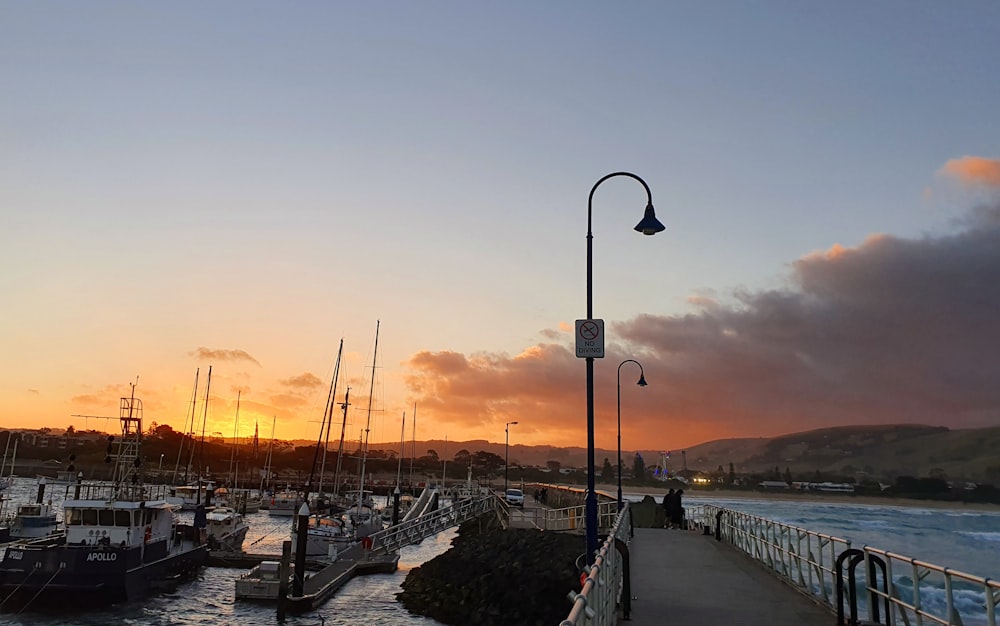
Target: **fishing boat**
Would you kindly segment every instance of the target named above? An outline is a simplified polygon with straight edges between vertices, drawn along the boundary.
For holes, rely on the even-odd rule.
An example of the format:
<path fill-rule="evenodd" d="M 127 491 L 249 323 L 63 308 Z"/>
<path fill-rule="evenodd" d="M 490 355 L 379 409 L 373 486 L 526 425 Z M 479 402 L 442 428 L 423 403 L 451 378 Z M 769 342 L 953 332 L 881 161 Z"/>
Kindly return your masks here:
<path fill-rule="evenodd" d="M 240 551 L 249 528 L 248 524 L 241 513 L 234 508 L 218 506 L 206 514 L 206 532 L 210 548 L 228 551 Z"/>
<path fill-rule="evenodd" d="M 208 561 L 205 526 L 178 524 L 163 487 L 144 484 L 141 446 L 143 429 L 141 401 L 135 397 L 133 384 L 131 397 L 120 398 L 121 436 L 108 436 L 106 463 L 115 461 L 114 480 L 109 484 L 86 484 L 63 503 L 65 533 L 7 549 L 0 564 L 0 592 L 5 608 L 16 603 L 23 610 L 34 604 L 56 604 L 75 607 L 111 604 L 135 599 L 154 591 L 158 582 L 196 571 Z"/>

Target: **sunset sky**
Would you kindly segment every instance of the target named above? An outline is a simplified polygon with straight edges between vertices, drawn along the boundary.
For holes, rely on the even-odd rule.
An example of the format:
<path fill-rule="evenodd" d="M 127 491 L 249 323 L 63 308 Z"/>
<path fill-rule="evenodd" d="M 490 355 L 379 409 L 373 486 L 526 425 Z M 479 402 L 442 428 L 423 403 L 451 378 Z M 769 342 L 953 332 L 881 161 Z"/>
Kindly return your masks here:
<path fill-rule="evenodd" d="M 616 447 L 616 373 L 624 358 L 641 361 L 649 386 L 637 388 L 638 367 L 621 367 L 623 449 L 677 449 L 724 437 L 769 436 L 835 425 L 917 423 L 963 428 L 1000 425 L 1000 42 L 1000 2 L 442 2 L 0 2 L 0 427 L 117 429 L 116 421 L 75 416 L 114 416 L 135 377 L 147 420 L 182 429 L 193 412 L 200 428 L 208 366 L 213 366 L 206 430 L 231 436 L 240 394 L 239 436 L 269 436 L 274 418 L 277 438 L 316 439 L 341 338 L 345 344 L 337 403 L 351 384 L 347 437 L 357 440 L 366 423 L 369 386 L 374 386 L 371 441 L 398 441 L 404 410 L 408 439 L 417 406 L 417 439 L 501 441 L 511 420 L 511 443 L 585 446 L 585 363 L 574 354 L 573 321 L 586 317 L 587 198 L 595 182 L 609 172 L 632 171 L 647 182 L 665 232 L 647 238 L 632 230 L 646 203 L 642 185 L 624 176 L 605 181 L 594 194 L 594 315 L 607 323 L 607 357 L 596 362 L 596 446 Z M 376 325 L 381 320 L 375 385 L 370 384 Z"/>

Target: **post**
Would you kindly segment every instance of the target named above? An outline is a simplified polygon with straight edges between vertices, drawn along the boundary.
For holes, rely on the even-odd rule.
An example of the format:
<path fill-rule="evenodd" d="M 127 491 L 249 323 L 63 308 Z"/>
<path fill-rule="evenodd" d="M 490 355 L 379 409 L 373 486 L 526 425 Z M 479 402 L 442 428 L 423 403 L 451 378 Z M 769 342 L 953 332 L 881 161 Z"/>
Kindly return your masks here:
<path fill-rule="evenodd" d="M 39 480 L 37 494 L 36 503 L 42 504 L 44 500 L 44 494 L 46 485 L 46 481 L 44 477 Z"/>
<path fill-rule="evenodd" d="M 587 355 L 586 360 L 587 448 L 587 489 L 585 507 L 586 539 L 586 563 L 591 566 L 595 561 L 598 548 L 598 514 L 595 487 L 594 386 L 594 357 Z M 595 191 L 603 182 L 613 177 L 627 176 L 641 183 L 647 194 L 647 203 L 644 216 L 634 229 L 646 235 L 652 235 L 661 231 L 665 228 L 655 217 L 648 185 L 636 175 L 628 172 L 614 172 L 599 179 L 591 189 L 588 199 L 587 247 L 586 266 L 586 290 L 587 320 L 593 319 L 593 301 L 592 202 Z"/>
<path fill-rule="evenodd" d="M 629 362 L 634 363 L 640 367 L 640 378 L 636 385 L 641 386 L 647 386 L 644 376 L 644 372 L 641 364 L 633 359 L 626 359 L 621 362 L 618 367 L 617 378 L 617 451 L 618 455 L 617 480 L 617 509 L 620 513 L 623 507 L 622 482 L 621 431 L 621 398 L 620 375 L 622 366 Z"/>
<path fill-rule="evenodd" d="M 296 542 L 295 567 L 293 575 L 293 580 L 292 597 L 302 597 L 304 582 L 308 532 L 308 525 L 310 512 L 307 505 L 304 502 L 299 509 L 297 515 L 297 527 Z"/>
<path fill-rule="evenodd" d="M 394 490 L 393 494 L 392 515 L 392 525 L 394 526 L 398 525 L 399 521 L 400 499 L 401 494 L 398 484 Z"/>
<path fill-rule="evenodd" d="M 292 544 L 290 540 L 285 540 L 282 546 L 282 555 L 279 570 L 278 593 L 277 620 L 282 623 L 285 620 L 290 562 Z"/>

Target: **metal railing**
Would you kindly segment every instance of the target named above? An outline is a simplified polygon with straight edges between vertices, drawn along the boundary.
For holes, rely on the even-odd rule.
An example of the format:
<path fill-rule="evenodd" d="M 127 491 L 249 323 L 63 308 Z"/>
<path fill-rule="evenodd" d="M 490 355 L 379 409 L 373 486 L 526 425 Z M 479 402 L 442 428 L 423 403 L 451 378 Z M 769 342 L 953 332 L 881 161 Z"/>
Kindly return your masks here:
<path fill-rule="evenodd" d="M 621 511 L 617 512 L 607 538 L 600 547 L 593 565 L 584 568 L 587 575 L 583 582 L 581 592 L 570 591 L 568 596 L 573 606 L 567 618 L 561 622 L 560 626 L 578 626 L 583 625 L 608 626 L 618 623 L 618 608 L 623 599 L 626 563 L 625 558 L 616 545 L 616 541 L 627 545 L 631 532 L 631 519 L 628 504 Z M 617 503 L 610 503 L 616 507 Z"/>
<path fill-rule="evenodd" d="M 694 523 L 715 531 L 716 538 L 730 543 L 791 586 L 838 613 L 841 623 L 858 624 L 857 617 L 859 610 L 868 614 L 866 623 L 890 626 L 997 626 L 1000 601 L 1000 582 L 929 563 L 869 546 L 853 550 L 849 540 L 811 531 L 753 515 L 705 504 L 695 515 Z M 850 619 L 845 622 L 844 596 L 851 598 Z M 846 561 L 850 568 L 848 580 L 844 581 L 842 566 Z M 855 568 L 863 562 L 864 566 L 855 576 Z"/>
<path fill-rule="evenodd" d="M 369 535 L 371 555 L 395 551 L 401 547 L 415 543 L 425 538 L 487 513 L 495 513 L 504 523 L 503 516 L 507 514 L 506 506 L 496 494 L 483 497 L 461 501 L 433 512 L 425 513 L 416 518 L 374 533 Z"/>

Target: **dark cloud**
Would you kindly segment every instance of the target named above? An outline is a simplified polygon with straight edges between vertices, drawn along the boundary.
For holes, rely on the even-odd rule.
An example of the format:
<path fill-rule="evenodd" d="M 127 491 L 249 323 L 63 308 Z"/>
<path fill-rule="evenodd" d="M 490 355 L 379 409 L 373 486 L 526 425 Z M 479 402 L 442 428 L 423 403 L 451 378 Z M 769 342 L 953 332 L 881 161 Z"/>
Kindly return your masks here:
<path fill-rule="evenodd" d="M 633 448 L 660 445 L 676 448 L 709 440 L 738 436 L 767 436 L 828 426 L 858 424 L 922 423 L 961 428 L 1000 424 L 1000 203 L 975 209 L 954 233 L 911 239 L 875 234 L 856 247 L 836 247 L 794 261 L 785 289 L 736 292 L 728 300 L 702 295 L 690 300 L 695 312 L 681 316 L 644 315 L 609 325 L 607 357 L 595 363 L 597 436 L 612 447 L 616 429 L 617 365 L 628 357 L 642 362 L 649 387 L 634 389 L 635 372 L 622 371 L 623 443 Z M 584 361 L 575 357 L 567 334 L 550 331 L 545 337 L 563 342 L 536 346 L 515 357 L 499 354 L 418 353 L 407 364 L 411 371 L 407 382 L 419 405 L 445 421 L 503 429 L 503 421 L 521 419 L 520 429 L 551 434 L 553 442 L 584 441 Z M 979 168 L 978 183 L 993 170 Z"/>

